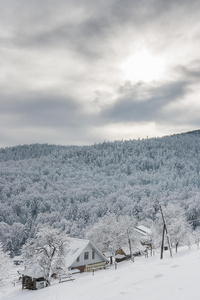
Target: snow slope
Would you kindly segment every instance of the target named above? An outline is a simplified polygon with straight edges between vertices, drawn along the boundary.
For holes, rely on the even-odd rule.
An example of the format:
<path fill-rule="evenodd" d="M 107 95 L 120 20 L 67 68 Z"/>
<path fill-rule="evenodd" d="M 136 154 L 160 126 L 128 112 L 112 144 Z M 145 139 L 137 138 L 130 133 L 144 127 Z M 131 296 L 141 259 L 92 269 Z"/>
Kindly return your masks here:
<path fill-rule="evenodd" d="M 195 245 L 189 251 L 187 247 L 180 248 L 178 254 L 174 253 L 171 259 L 166 251 L 163 261 L 159 259 L 159 253 L 152 257 L 146 258 L 136 258 L 134 263 L 129 261 L 118 264 L 117 271 L 112 265 L 109 269 L 96 272 L 94 276 L 90 273 L 74 275 L 75 280 L 71 282 L 66 282 L 59 284 L 55 284 L 45 289 L 36 291 L 22 290 L 20 285 L 3 287 L 0 291 L 0 299 L 13 300 L 64 300 L 68 299 L 73 300 L 131 300 L 135 299 L 140 300 L 170 300 L 183 300 L 187 299 L 200 300 L 200 251 Z"/>

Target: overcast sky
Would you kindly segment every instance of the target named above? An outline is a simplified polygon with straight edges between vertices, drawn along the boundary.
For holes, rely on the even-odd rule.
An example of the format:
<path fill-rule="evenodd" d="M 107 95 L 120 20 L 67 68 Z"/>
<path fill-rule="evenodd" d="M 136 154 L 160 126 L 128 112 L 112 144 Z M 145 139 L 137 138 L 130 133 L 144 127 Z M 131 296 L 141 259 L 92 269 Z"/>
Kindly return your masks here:
<path fill-rule="evenodd" d="M 34 143 L 44 143 L 68 145 L 86 145 L 106 141 L 154 137 L 200 129 L 200 0 L 124 0 L 0 0 L 0 147 Z"/>

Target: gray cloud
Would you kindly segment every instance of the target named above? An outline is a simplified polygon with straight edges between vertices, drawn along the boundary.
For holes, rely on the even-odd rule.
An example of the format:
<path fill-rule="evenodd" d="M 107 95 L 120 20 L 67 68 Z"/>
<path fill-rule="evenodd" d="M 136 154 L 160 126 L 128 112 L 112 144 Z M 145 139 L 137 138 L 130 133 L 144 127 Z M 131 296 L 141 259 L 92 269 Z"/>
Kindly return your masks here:
<path fill-rule="evenodd" d="M 200 72 L 198 68 L 199 62 L 194 61 L 193 64 L 196 68 L 190 68 L 179 66 L 175 68 L 178 72 L 179 76 L 179 80 L 173 80 L 155 85 L 150 85 L 140 82 L 134 85 L 129 82 L 127 82 L 119 88 L 118 97 L 112 105 L 108 105 L 102 109 L 101 116 L 103 120 L 109 123 L 119 123 L 142 122 L 152 122 L 161 123 L 165 122 L 180 123 L 184 124 L 186 122 L 200 125 L 199 116 L 195 117 L 193 114 L 192 118 L 185 109 L 181 107 L 181 102 L 190 92 L 194 83 L 198 82 L 200 76 Z M 177 108 L 172 111 L 169 108 L 171 104 L 176 104 Z"/>
<path fill-rule="evenodd" d="M 174 83 L 167 83 L 162 86 L 149 88 L 148 91 L 149 96 L 141 99 L 140 96 L 135 93 L 134 87 L 126 94 L 118 99 L 113 106 L 106 108 L 102 113 L 102 117 L 111 123 L 114 122 L 129 122 L 158 121 L 162 121 L 165 114 L 165 109 L 168 105 L 170 103 L 177 100 L 177 99 L 185 94 L 187 87 L 185 82 L 178 82 Z"/>
<path fill-rule="evenodd" d="M 200 60 L 196 60 L 191 62 L 189 67 L 185 65 L 176 66 L 175 69 L 174 67 L 175 72 L 179 73 L 181 77 L 182 76 L 185 77 L 188 81 L 188 83 L 195 82 L 197 82 L 200 77 Z"/>
<path fill-rule="evenodd" d="M 1 7 L 0 14 L 0 88 L 0 140 L 4 141 L 1 145 L 11 145 L 17 142 L 20 135 L 19 142 L 31 142 L 31 136 L 28 132 L 32 130 L 32 138 L 35 142 L 38 135 L 40 135 L 40 143 L 46 134 L 48 136 L 44 142 L 63 141 L 66 134 L 68 143 L 83 143 L 96 142 L 100 138 L 95 135 L 97 128 L 103 138 L 110 124 L 115 125 L 117 130 L 121 124 L 146 123 L 153 122 L 157 125 L 165 123 L 167 128 L 170 124 L 186 124 L 186 126 L 199 126 L 198 108 L 198 102 L 193 99 L 193 107 L 188 111 L 186 106 L 181 106 L 184 100 L 199 94 L 200 60 L 198 51 L 200 39 L 199 20 L 199 0 L 168 1 L 162 0 L 151 0 L 147 1 L 129 0 L 125 1 L 117 0 L 99 0 L 95 1 L 87 0 L 32 0 L 28 1 L 20 0 L 0 0 Z M 151 53 L 165 58 L 169 64 L 170 74 L 154 83 L 144 83 L 131 81 L 124 84 L 125 79 L 120 74 L 120 65 L 143 47 Z M 96 91 L 100 91 L 95 104 Z M 104 138 L 112 139 L 112 133 Z"/>
<path fill-rule="evenodd" d="M 132 28 L 133 39 L 138 31 L 142 34 L 143 31 L 148 31 L 150 26 L 155 29 L 159 22 L 160 30 L 167 25 L 160 23 L 161 17 L 170 15 L 173 11 L 179 5 L 179 1 L 173 1 L 153 0 L 148 2 L 127 0 L 126 3 L 118 0 L 104 1 L 76 1 L 75 5 L 72 1 L 42 1 L 33 1 L 25 2 L 21 0 L 16 0 L 13 7 L 13 2 L 8 1 L 5 3 L 6 17 L 3 9 L 1 16 L 8 19 L 4 22 L 10 22 L 14 28 L 14 36 L 13 43 L 18 46 L 25 47 L 51 47 L 49 46 L 60 47 L 64 46 L 76 48 L 80 55 L 84 53 L 90 55 L 98 51 L 97 45 L 102 44 L 108 46 L 110 40 L 118 36 L 123 30 L 126 35 L 126 28 Z M 191 11 L 197 1 L 192 1 L 189 3 L 186 1 L 182 3 L 187 10 Z M 75 15 L 73 19 L 69 18 L 70 14 L 74 12 L 77 8 L 84 11 L 84 16 Z M 58 15 L 61 14 L 61 22 Z M 181 16 L 184 20 L 184 15 Z"/>
<path fill-rule="evenodd" d="M 84 108 L 80 102 L 70 97 L 62 97 L 58 95 L 44 94 L 31 93 L 33 94 L 27 94 L 21 95 L 20 100 L 18 97 L 9 95 L 0 95 L 1 100 L 0 123 L 0 146 L 10 145 L 10 140 L 15 145 L 27 143 L 33 143 L 38 142 L 43 143 L 70 144 L 91 144 L 92 140 L 90 132 L 90 127 L 94 121 L 93 116 L 84 111 Z M 6 128 L 5 132 L 1 128 Z"/>
<path fill-rule="evenodd" d="M 34 93 L 29 95 L 22 95 L 20 99 L 15 96 L 1 96 L 1 100 L 3 97 L 3 102 L 1 105 L 1 110 L 0 115 L 12 115 L 15 119 L 18 124 L 25 126 L 32 126 L 39 127 L 43 126 L 56 127 L 77 127 L 81 125 L 85 121 L 85 117 L 82 111 L 82 105 L 75 100 L 69 97 L 64 98 L 59 96 L 54 96 L 47 94 L 43 95 Z"/>

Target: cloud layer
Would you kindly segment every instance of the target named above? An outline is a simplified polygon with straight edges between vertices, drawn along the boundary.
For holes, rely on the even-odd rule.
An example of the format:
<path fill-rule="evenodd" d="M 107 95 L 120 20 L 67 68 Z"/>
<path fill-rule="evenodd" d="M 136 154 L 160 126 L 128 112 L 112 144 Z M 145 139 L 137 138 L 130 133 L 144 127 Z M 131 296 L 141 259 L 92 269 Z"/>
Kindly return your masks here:
<path fill-rule="evenodd" d="M 0 23 L 0 147 L 29 143 L 89 144 L 105 140 L 163 135 L 200 128 L 199 99 L 200 58 L 199 54 L 200 34 L 199 1 L 164 1 L 160 0 L 140 1 L 99 0 L 95 1 L 77 0 L 76 2 L 67 0 L 47 1 L 1 0 Z M 159 78 L 145 82 L 144 78 L 132 79 L 124 76 L 121 66 L 128 58 L 132 58 L 142 51 L 163 60 L 165 64 L 165 73 Z"/>

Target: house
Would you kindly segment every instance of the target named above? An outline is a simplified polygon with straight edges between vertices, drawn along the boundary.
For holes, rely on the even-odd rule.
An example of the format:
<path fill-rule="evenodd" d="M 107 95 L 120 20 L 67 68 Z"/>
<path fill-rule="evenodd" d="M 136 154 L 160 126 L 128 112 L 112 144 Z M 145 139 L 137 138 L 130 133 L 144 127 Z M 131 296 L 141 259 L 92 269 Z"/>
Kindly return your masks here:
<path fill-rule="evenodd" d="M 141 243 L 143 245 L 148 247 L 146 248 L 150 248 L 152 252 L 153 245 L 152 238 L 152 231 L 148 228 L 142 225 L 140 225 L 135 227 L 135 231 L 139 234 Z"/>
<path fill-rule="evenodd" d="M 69 269 L 73 270 L 77 270 L 77 269 L 81 272 L 90 272 L 94 270 L 92 269 L 101 269 L 105 268 L 105 266 L 109 261 L 93 243 L 89 240 L 84 239 L 70 238 L 66 256 L 66 267 Z"/>
<path fill-rule="evenodd" d="M 135 227 L 135 231 L 139 233 L 142 237 L 146 237 L 148 238 L 150 237 L 152 232 L 151 231 L 150 229 L 142 225 L 137 226 Z"/>

